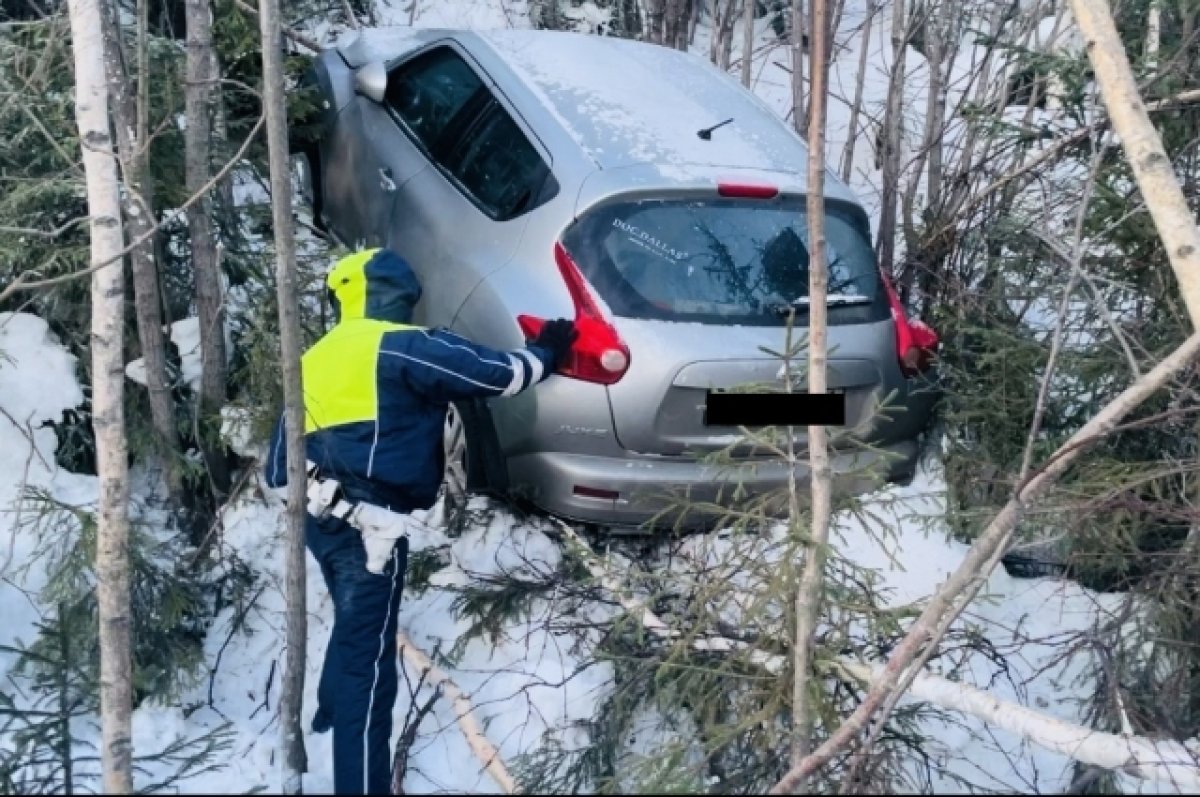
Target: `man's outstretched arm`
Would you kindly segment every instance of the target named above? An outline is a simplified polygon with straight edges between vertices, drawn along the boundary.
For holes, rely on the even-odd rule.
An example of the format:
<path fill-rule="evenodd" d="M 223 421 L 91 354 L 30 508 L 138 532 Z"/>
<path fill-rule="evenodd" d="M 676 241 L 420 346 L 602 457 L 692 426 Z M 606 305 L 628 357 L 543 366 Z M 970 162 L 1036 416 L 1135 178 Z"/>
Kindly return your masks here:
<path fill-rule="evenodd" d="M 500 351 L 474 342 L 444 329 L 395 333 L 385 336 L 380 352 L 380 369 L 389 369 L 419 394 L 431 401 L 446 403 L 462 399 L 515 395 L 549 377 L 568 352 L 575 335 L 572 321 L 559 320 L 545 325 L 553 331 L 549 334 L 545 330 L 526 347 L 510 351 Z"/>

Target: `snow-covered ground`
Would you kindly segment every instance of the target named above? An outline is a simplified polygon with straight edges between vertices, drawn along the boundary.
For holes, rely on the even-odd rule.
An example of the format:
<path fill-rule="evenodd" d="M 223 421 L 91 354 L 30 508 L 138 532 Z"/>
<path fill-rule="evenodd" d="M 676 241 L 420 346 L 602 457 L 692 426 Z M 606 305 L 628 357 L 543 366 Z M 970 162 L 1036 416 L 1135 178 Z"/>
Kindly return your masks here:
<path fill-rule="evenodd" d="M 226 767 L 185 781 L 186 791 L 224 793 L 260 787 L 271 792 L 279 784 L 276 716 L 279 672 L 283 663 L 282 518 L 276 496 L 252 488 L 226 513 L 223 543 L 260 570 L 265 586 L 244 619 L 230 606 L 212 626 L 204 646 L 210 673 L 175 705 L 144 705 L 134 714 L 135 746 L 141 752 L 157 751 L 172 740 L 195 737 L 230 721 L 234 733 Z M 586 666 L 573 631 L 548 631 L 537 616 L 547 603 L 539 600 L 532 616 L 505 624 L 498 639 L 472 638 L 447 672 L 470 697 L 484 726 L 506 761 L 537 748 L 547 730 L 556 729 L 564 746 L 587 743 L 571 721 L 590 717 L 610 686 L 611 672 L 605 664 Z M 999 678 L 994 663 L 980 657 L 965 664 L 973 682 L 996 694 L 1067 719 L 1078 719 L 1078 702 L 1089 686 L 1077 680 L 1079 664 L 1040 671 L 1056 649 L 1048 640 L 1089 627 L 1113 600 L 1056 580 L 1017 581 L 997 571 L 969 618 L 1007 656 L 1008 672 Z M 0 501 L 12 508 L 21 485 L 44 487 L 65 502 L 85 506 L 95 502 L 96 479 L 64 472 L 54 465 L 55 436 L 49 428 L 36 428 L 82 400 L 73 361 L 35 316 L 0 314 L 0 441 L 6 465 L 0 473 Z M 877 520 L 870 523 L 847 515 L 838 518 L 840 545 L 862 565 L 879 568 L 893 604 L 909 603 L 929 594 L 962 557 L 965 547 L 930 529 L 929 519 L 941 515 L 943 486 L 937 472 L 927 469 L 907 488 L 891 488 L 878 496 Z M 561 551 L 545 533 L 545 521 L 518 522 L 501 512 L 488 524 L 447 541 L 449 560 L 420 595 L 409 594 L 402 605 L 401 627 L 423 650 L 448 652 L 467 630 L 468 621 L 452 612 L 453 593 L 444 587 L 478 583 L 491 573 L 552 572 Z M 951 773 L 985 788 L 1057 791 L 1069 782 L 1068 761 L 969 720 L 960 725 L 929 728 L 933 742 L 929 752 L 945 768 L 939 785 L 952 791 Z M 411 793 L 499 791 L 469 751 L 447 701 L 437 701 L 412 748 L 407 785 Z M 36 565 L 24 569 L 32 553 L 29 535 L 21 533 L 20 517 L 10 511 L 0 521 L 0 644 L 31 640 L 38 613 L 31 599 L 45 578 Z M 309 636 L 305 714 L 310 717 L 332 611 L 317 568 L 310 558 L 308 574 Z M 332 788 L 330 735 L 307 737 L 310 768 L 305 789 L 318 793 Z M 395 713 L 396 733 L 400 732 L 411 702 L 403 685 Z M 12 657 L 0 653 L 0 679 L 12 665 Z M 427 685 L 416 698 L 420 704 L 429 698 Z M 185 717 L 184 706 L 202 705 Z"/>

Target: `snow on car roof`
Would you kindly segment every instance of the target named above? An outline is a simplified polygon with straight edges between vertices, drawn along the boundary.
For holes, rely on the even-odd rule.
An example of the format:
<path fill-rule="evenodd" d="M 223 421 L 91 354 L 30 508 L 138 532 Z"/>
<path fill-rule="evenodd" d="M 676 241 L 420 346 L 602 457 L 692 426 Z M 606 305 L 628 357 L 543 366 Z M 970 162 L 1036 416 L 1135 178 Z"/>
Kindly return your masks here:
<path fill-rule="evenodd" d="M 790 174 L 802 183 L 807 166 L 807 149 L 801 138 L 767 105 L 705 59 L 670 48 L 613 37 L 540 30 L 464 30 L 396 27 L 366 29 L 348 33 L 336 45 L 352 68 L 376 60 L 389 60 L 438 39 L 452 37 L 476 50 L 481 42 L 493 51 L 598 166 L 605 169 L 644 163 L 664 174 L 679 174 L 692 166 L 740 168 Z M 734 120 L 714 130 L 707 141 L 697 133 L 729 119 Z"/>
<path fill-rule="evenodd" d="M 351 68 L 357 68 L 375 60 L 389 60 L 395 58 L 428 42 L 455 32 L 441 29 L 402 27 L 379 27 L 348 31 L 336 41 L 334 46 L 345 59 Z"/>
<path fill-rule="evenodd" d="M 799 172 L 806 170 L 806 149 L 802 141 L 769 108 L 722 71 L 701 58 L 665 47 L 611 37 L 551 31 L 503 30 L 475 33 L 493 48 L 529 87 L 541 96 L 582 148 L 603 168 L 641 162 L 672 166 L 695 164 Z M 732 122 L 714 131 L 708 141 L 696 133 L 731 118 Z"/>

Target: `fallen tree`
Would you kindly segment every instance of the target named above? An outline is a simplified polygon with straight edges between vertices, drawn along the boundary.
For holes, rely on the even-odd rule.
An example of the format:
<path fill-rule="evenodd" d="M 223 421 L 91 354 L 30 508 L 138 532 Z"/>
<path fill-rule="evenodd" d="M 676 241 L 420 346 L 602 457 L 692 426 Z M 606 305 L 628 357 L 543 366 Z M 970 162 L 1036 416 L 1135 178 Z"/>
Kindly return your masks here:
<path fill-rule="evenodd" d="M 931 674 L 921 673 L 914 678 L 909 694 L 911 698 L 976 717 L 1044 748 L 1082 762 L 1107 769 L 1118 770 L 1142 779 L 1169 782 L 1186 789 L 1200 790 L 1200 747 L 1126 734 L 1105 733 L 1058 719 L 1020 705 L 1000 700 L 983 690 Z M 574 529 L 564 522 L 556 521 L 591 575 L 617 599 L 628 614 L 637 619 L 648 632 L 663 640 L 677 640 L 685 637 L 682 632 L 671 627 L 633 595 Z M 747 655 L 750 661 L 773 675 L 783 675 L 789 662 L 786 656 L 757 649 L 745 641 L 716 636 L 691 638 L 689 645 L 693 650 Z M 843 657 L 836 660 L 835 666 L 846 675 L 864 683 L 878 682 L 883 676 L 885 667 Z"/>

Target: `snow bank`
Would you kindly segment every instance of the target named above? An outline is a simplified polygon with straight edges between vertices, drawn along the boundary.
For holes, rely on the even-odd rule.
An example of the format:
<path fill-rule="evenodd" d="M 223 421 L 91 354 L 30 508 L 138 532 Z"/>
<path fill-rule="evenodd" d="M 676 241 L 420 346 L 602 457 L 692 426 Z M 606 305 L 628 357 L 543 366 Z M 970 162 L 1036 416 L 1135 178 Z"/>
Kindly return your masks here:
<path fill-rule="evenodd" d="M 88 505 L 96 500 L 96 479 L 63 471 L 55 462 L 56 435 L 47 423 L 60 421 L 64 412 L 81 404 L 85 399 L 76 376 L 77 360 L 60 344 L 45 321 L 29 313 L 0 313 L 0 646 L 31 642 L 36 634 L 35 623 L 41 617 L 34 601 L 45 582 L 45 573 L 25 566 L 34 550 L 35 538 L 25 528 L 29 516 L 19 500 L 26 489 L 41 489 L 60 500 L 75 505 Z M 0 652 L 0 680 L 4 679 L 13 663 L 12 654 Z"/>

